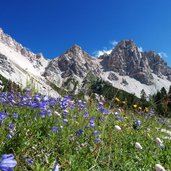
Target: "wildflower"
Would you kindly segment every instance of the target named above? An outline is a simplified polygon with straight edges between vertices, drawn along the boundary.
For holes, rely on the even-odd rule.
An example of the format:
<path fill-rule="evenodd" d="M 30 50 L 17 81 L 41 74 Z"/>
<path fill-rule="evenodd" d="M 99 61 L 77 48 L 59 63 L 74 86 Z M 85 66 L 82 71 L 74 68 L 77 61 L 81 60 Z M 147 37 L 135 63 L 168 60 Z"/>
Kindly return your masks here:
<path fill-rule="evenodd" d="M 158 171 L 165 171 L 164 167 L 159 164 L 156 164 L 155 166 L 155 170 Z"/>
<path fill-rule="evenodd" d="M 24 92 L 28 93 L 32 91 L 30 90 L 32 89 L 26 88 L 25 87 Z"/>
<path fill-rule="evenodd" d="M 96 137 L 97 135 L 98 137 L 99 133 L 98 131 L 94 131 L 93 133 Z"/>
<path fill-rule="evenodd" d="M 115 125 L 115 129 L 119 131 L 121 131 L 121 128 L 117 125 Z"/>
<path fill-rule="evenodd" d="M 58 128 L 54 126 L 51 128 L 52 131 L 58 133 Z"/>
<path fill-rule="evenodd" d="M 76 134 L 78 136 L 80 136 L 84 131 L 81 129 L 77 131 Z"/>
<path fill-rule="evenodd" d="M 14 125 L 11 121 L 8 125 L 8 127 L 12 132 L 14 129 Z"/>
<path fill-rule="evenodd" d="M 140 126 L 141 125 L 141 121 L 139 120 L 137 120 L 136 123 L 137 126 Z"/>
<path fill-rule="evenodd" d="M 161 139 L 157 137 L 155 140 L 156 143 L 158 144 L 162 144 L 162 143 Z"/>
<path fill-rule="evenodd" d="M 122 121 L 122 118 L 121 117 L 117 117 L 115 118 L 119 121 Z"/>
<path fill-rule="evenodd" d="M 67 110 L 63 110 L 62 114 L 64 116 L 62 117 L 67 117 L 69 112 Z"/>
<path fill-rule="evenodd" d="M 12 135 L 10 134 L 8 134 L 7 138 L 10 139 L 12 138 Z"/>
<path fill-rule="evenodd" d="M 0 121 L 3 121 L 8 115 L 8 114 L 0 112 Z"/>
<path fill-rule="evenodd" d="M 100 140 L 99 138 L 95 138 L 94 140 L 97 144 L 98 142 L 99 144 Z"/>
<path fill-rule="evenodd" d="M 3 171 L 13 171 L 13 168 L 16 166 L 17 162 L 14 158 L 15 157 L 11 154 L 6 154 L 2 155 L 1 159 L 2 157 L 0 164 L 0 169 Z"/>
<path fill-rule="evenodd" d="M 165 147 L 163 143 L 162 143 L 158 146 L 162 149 Z"/>
<path fill-rule="evenodd" d="M 43 102 L 47 102 L 49 99 L 49 97 L 48 96 L 44 96 L 42 99 Z"/>
<path fill-rule="evenodd" d="M 110 111 L 103 108 L 103 107 L 101 109 L 100 107 L 100 111 L 103 113 L 101 114 L 110 114 L 111 112 Z"/>
<path fill-rule="evenodd" d="M 142 110 L 142 107 L 138 107 L 139 110 Z"/>
<path fill-rule="evenodd" d="M 118 103 L 120 100 L 120 99 L 116 97 L 115 99 Z"/>
<path fill-rule="evenodd" d="M 118 112 L 115 112 L 114 115 L 117 116 L 119 115 Z"/>
<path fill-rule="evenodd" d="M 53 170 L 51 171 L 59 171 L 60 165 L 59 164 L 55 164 Z"/>
<path fill-rule="evenodd" d="M 63 119 L 64 124 L 65 123 L 68 123 L 68 120 L 67 119 Z"/>
<path fill-rule="evenodd" d="M 60 129 L 63 129 L 63 126 L 61 124 Z"/>
<path fill-rule="evenodd" d="M 161 132 L 163 132 L 169 135 L 170 137 L 171 135 L 171 131 L 165 129 L 161 129 Z"/>
<path fill-rule="evenodd" d="M 135 104 L 132 106 L 135 108 L 137 108 L 137 105 Z"/>
<path fill-rule="evenodd" d="M 88 118 L 89 115 L 88 112 L 86 112 L 83 114 L 83 118 Z"/>
<path fill-rule="evenodd" d="M 142 145 L 141 147 L 140 143 L 136 142 L 135 145 L 136 148 L 142 150 Z"/>
<path fill-rule="evenodd" d="M 17 113 L 13 113 L 12 116 L 17 119 L 18 118 L 18 114 Z"/>
<path fill-rule="evenodd" d="M 26 162 L 30 165 L 34 164 L 33 163 L 33 159 L 26 159 Z"/>
<path fill-rule="evenodd" d="M 95 119 L 96 118 L 92 117 L 90 119 L 90 127 L 93 128 L 95 127 Z"/>
<path fill-rule="evenodd" d="M 148 107 L 145 107 L 145 112 L 149 112 L 149 111 Z"/>
<path fill-rule="evenodd" d="M 98 102 L 98 106 L 101 107 L 103 106 L 103 102 Z"/>
<path fill-rule="evenodd" d="M 60 117 L 62 116 L 56 111 L 55 110 L 54 114 Z"/>

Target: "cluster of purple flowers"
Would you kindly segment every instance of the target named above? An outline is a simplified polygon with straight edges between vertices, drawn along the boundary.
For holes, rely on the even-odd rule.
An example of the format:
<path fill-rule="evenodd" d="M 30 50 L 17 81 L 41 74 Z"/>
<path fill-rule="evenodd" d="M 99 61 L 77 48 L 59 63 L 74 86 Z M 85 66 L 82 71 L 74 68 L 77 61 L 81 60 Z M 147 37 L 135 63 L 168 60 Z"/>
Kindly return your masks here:
<path fill-rule="evenodd" d="M 15 166 L 17 165 L 17 161 L 15 160 L 13 155 L 11 154 L 3 154 L 1 157 L 0 166 L 0 170 L 5 171 L 13 171 Z"/>

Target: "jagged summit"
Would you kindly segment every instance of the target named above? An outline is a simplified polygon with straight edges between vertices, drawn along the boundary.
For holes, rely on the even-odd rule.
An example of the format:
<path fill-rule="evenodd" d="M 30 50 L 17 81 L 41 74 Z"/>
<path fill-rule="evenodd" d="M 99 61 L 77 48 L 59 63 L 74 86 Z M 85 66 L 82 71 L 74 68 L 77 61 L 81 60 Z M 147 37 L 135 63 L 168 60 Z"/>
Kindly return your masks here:
<path fill-rule="evenodd" d="M 75 44 L 70 48 L 70 50 L 74 50 L 77 51 L 78 50 L 82 50 L 82 49 L 79 45 Z"/>
<path fill-rule="evenodd" d="M 78 93 L 83 87 L 82 85 L 89 81 L 87 79 L 87 75 L 91 74 L 100 79 L 110 82 L 113 86 L 126 91 L 130 93 L 134 93 L 138 96 L 140 96 L 141 90 L 144 89 L 147 95 L 152 94 L 161 89 L 164 86 L 167 90 L 171 84 L 171 68 L 167 66 L 167 64 L 155 51 L 141 52 L 133 40 L 123 40 L 119 42 L 111 52 L 110 54 L 104 54 L 98 58 L 94 58 L 86 52 L 78 45 L 74 45 L 61 55 L 51 60 L 46 60 L 41 53 L 35 54 L 23 46 L 8 35 L 4 33 L 0 27 L 0 72 L 3 76 L 24 86 L 29 79 L 34 84 L 46 94 L 50 91 L 51 94 L 55 94 L 52 88 L 49 87 L 49 81 L 59 87 Z"/>

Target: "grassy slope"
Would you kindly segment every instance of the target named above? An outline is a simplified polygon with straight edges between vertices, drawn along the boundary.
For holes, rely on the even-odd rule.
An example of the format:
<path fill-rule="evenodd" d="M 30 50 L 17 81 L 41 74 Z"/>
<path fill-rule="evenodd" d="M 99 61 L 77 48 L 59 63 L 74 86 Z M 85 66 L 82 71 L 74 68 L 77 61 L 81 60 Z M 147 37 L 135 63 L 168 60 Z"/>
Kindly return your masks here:
<path fill-rule="evenodd" d="M 52 116 L 47 115 L 43 119 L 39 114 L 40 108 L 32 109 L 28 107 L 11 107 L 7 104 L 1 105 L 0 110 L 2 112 L 7 111 L 8 117 L 1 123 L 0 132 L 1 136 L 0 143 L 0 154 L 9 153 L 13 153 L 18 163 L 15 169 L 19 171 L 30 170 L 43 170 L 47 171 L 52 170 L 55 160 L 60 164 L 62 170 L 101 170 L 136 171 L 140 170 L 142 171 L 153 170 L 156 163 L 160 163 L 167 169 L 171 169 L 171 148 L 170 143 L 171 140 L 163 139 L 167 134 L 160 131 L 161 127 L 168 129 L 168 125 L 171 125 L 170 121 L 168 120 L 161 123 L 155 116 L 148 117 L 150 114 L 138 114 L 138 111 L 123 111 L 119 112 L 119 116 L 122 118 L 122 122 L 118 120 L 114 113 L 117 109 L 113 108 L 111 114 L 104 114 L 96 110 L 97 106 L 96 102 L 91 102 L 91 104 L 87 104 L 87 108 L 83 109 L 82 108 L 81 104 L 75 106 L 74 110 L 72 107 L 68 106 L 68 115 L 64 117 L 62 114 L 63 110 L 58 106 L 60 106 L 58 102 L 52 110 Z M 6 138 L 10 132 L 8 126 L 11 121 L 14 125 L 15 135 L 10 139 Z M 155 137 L 159 137 L 163 140 L 164 148 L 161 148 L 155 141 Z M 95 117 L 95 127 L 90 129 L 90 118 Z M 139 150 L 135 148 L 135 143 L 138 142 L 142 145 L 143 149 Z M 141 125 L 135 128 L 135 120 L 141 120 Z M 30 165 L 27 164 L 26 159 L 33 159 L 34 163 Z M 58 132 L 54 132 L 50 129 L 54 126 L 58 127 Z M 88 118 L 83 118 L 83 115 L 86 110 L 89 114 Z M 121 131 L 115 130 L 115 125 L 119 125 L 121 127 Z M 15 118 L 11 115 L 15 112 L 18 113 L 19 117 Z M 94 135 L 93 131 L 98 131 L 100 135 Z M 94 142 L 97 137 L 101 142 Z M 68 124 L 63 121 L 64 118 L 68 120 Z M 55 114 L 55 111 L 58 111 L 59 115 Z M 83 133 L 78 131 L 83 129 Z M 69 104 L 70 100 L 65 103 Z"/>

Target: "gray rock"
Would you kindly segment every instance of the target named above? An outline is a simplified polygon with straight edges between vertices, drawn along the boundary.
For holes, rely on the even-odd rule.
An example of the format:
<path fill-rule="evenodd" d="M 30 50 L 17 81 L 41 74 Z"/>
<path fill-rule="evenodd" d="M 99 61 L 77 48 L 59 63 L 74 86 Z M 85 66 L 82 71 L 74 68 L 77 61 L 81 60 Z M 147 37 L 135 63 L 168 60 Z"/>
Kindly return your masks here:
<path fill-rule="evenodd" d="M 148 61 L 146 57 L 143 57 L 142 52 L 139 52 L 138 48 L 133 41 L 129 40 L 125 40 L 118 43 L 118 44 L 112 51 L 108 56 L 102 57 L 101 55 L 102 61 L 101 63 L 102 65 L 106 71 L 113 71 L 118 73 L 123 76 L 129 76 L 141 82 L 141 83 L 149 85 L 152 84 L 152 79 L 153 79 L 150 67 L 148 63 Z"/>
<path fill-rule="evenodd" d="M 117 81 L 118 79 L 118 77 L 112 72 L 110 72 L 108 76 L 108 79 L 112 81 Z"/>
<path fill-rule="evenodd" d="M 9 73 L 10 74 L 11 74 L 15 71 L 14 70 L 12 67 L 10 62 L 8 61 L 6 56 L 1 54 L 0 55 L 0 69 L 3 71 L 5 71 Z"/>

